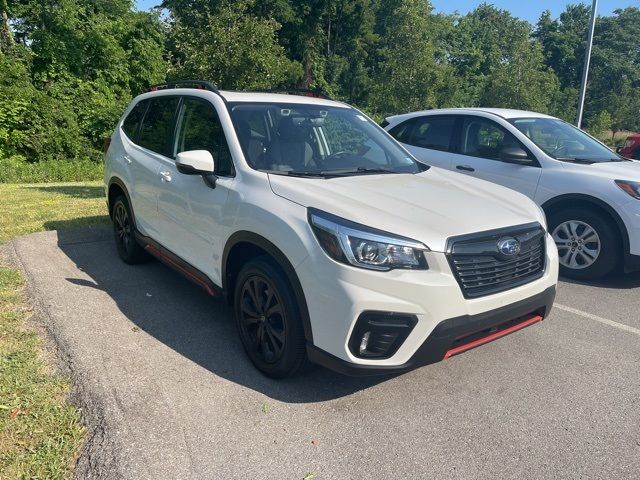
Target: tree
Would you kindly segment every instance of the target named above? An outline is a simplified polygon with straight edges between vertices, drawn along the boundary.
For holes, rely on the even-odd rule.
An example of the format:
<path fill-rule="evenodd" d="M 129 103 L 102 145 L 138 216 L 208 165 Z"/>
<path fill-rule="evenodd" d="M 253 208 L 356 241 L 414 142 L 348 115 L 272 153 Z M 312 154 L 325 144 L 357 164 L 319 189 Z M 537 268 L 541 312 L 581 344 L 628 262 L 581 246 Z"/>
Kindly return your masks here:
<path fill-rule="evenodd" d="M 485 106 L 519 108 L 545 112 L 550 110 L 552 100 L 558 88 L 558 81 L 553 71 L 544 65 L 542 50 L 537 42 L 532 41 L 532 33 L 530 23 L 514 18 L 507 10 L 500 10 L 490 5 L 482 4 L 478 8 L 459 19 L 456 26 L 451 61 L 462 84 L 466 106 Z"/>
<path fill-rule="evenodd" d="M 285 56 L 283 47 L 277 43 L 276 34 L 280 26 L 275 20 L 258 18 L 250 13 L 249 7 L 254 3 L 250 0 L 212 2 L 195 0 L 189 8 L 184 9 L 183 2 L 165 2 L 171 13 L 171 56 L 170 75 L 175 78 L 202 78 L 213 82 L 221 88 L 234 89 L 269 89 L 290 81 L 300 73 L 299 66 Z M 200 34 L 194 35 L 194 30 Z"/>

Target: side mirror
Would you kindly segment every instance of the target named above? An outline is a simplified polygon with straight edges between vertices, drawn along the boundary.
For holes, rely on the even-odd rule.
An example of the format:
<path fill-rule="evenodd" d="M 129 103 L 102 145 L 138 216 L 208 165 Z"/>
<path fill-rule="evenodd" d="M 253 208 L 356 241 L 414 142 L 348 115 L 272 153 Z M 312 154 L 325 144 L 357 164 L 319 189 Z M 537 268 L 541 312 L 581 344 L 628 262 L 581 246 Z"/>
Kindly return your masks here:
<path fill-rule="evenodd" d="M 521 148 L 515 147 L 505 147 L 500 152 L 500 159 L 505 162 L 510 163 L 522 165 L 529 165 L 533 162 L 529 157 L 526 151 Z"/>
<path fill-rule="evenodd" d="M 214 174 L 214 159 L 210 152 L 206 150 L 193 150 L 179 153 L 176 158 L 176 166 L 178 171 L 183 174 L 192 175 L 199 175 L 208 176 Z"/>
<path fill-rule="evenodd" d="M 618 146 L 618 148 L 617 146 L 615 150 L 618 155 L 621 151 L 623 147 L 622 146 Z"/>

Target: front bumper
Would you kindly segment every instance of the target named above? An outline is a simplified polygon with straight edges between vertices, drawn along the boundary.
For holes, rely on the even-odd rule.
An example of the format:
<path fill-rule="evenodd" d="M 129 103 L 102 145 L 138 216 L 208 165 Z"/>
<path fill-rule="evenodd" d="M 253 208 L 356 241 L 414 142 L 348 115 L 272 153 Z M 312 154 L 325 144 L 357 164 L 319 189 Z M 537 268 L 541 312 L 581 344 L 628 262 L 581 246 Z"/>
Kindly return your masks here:
<path fill-rule="evenodd" d="M 442 359 L 451 344 L 450 338 L 476 333 L 489 324 L 497 325 L 534 311 L 541 311 L 545 316 L 554 298 L 542 294 L 556 287 L 558 275 L 557 248 L 548 234 L 546 240 L 546 263 L 543 276 L 529 283 L 498 293 L 472 299 L 465 298 L 444 253 L 427 251 L 428 270 L 396 270 L 380 272 L 351 267 L 332 261 L 320 248 L 310 249 L 310 255 L 294 268 L 303 289 L 309 314 L 309 325 L 307 338 L 309 357 L 315 361 L 342 371 L 341 363 L 350 364 L 355 371 L 371 371 L 375 373 L 400 371 Z M 370 312 L 390 312 L 413 317 L 417 320 L 409 335 L 391 356 L 377 359 L 357 356 L 349 343 L 360 315 Z M 512 311 L 512 305 L 526 304 L 525 312 Z M 508 311 L 506 317 L 498 312 Z"/>
<path fill-rule="evenodd" d="M 542 320 L 549 315 L 556 293 L 556 287 L 552 286 L 535 296 L 495 310 L 475 315 L 466 315 L 445 320 L 438 324 L 429 336 L 408 361 L 400 365 L 385 365 L 355 364 L 332 355 L 312 345 L 307 345 L 307 353 L 311 361 L 346 375 L 374 375 L 400 373 L 440 361 L 513 332 Z"/>

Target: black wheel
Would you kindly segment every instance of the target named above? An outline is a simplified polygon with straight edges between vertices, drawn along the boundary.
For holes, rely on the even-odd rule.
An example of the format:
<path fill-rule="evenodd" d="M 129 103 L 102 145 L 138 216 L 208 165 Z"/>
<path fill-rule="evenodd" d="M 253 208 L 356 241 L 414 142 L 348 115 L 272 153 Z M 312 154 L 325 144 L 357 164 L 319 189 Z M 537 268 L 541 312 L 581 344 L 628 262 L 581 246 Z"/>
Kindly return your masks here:
<path fill-rule="evenodd" d="M 247 263 L 241 270 L 237 279 L 234 295 L 235 318 L 243 346 L 254 365 L 263 373 L 273 378 L 284 378 L 298 373 L 305 363 L 306 359 L 304 334 L 298 306 L 287 278 L 278 266 L 268 257 L 259 257 Z"/>
<path fill-rule="evenodd" d="M 130 208 L 126 199 L 124 196 L 118 196 L 114 202 L 112 215 L 115 241 L 118 253 L 121 259 L 128 264 L 134 264 L 141 263 L 147 260 L 148 256 L 144 250 L 137 242 L 135 238 L 135 231 Z"/>
<path fill-rule="evenodd" d="M 622 247 L 618 231 L 611 219 L 597 211 L 591 211 L 584 208 L 567 208 L 549 216 L 549 229 L 558 249 L 560 265 L 560 274 L 567 277 L 582 280 L 591 280 L 600 278 L 610 273 L 620 265 L 622 254 Z"/>

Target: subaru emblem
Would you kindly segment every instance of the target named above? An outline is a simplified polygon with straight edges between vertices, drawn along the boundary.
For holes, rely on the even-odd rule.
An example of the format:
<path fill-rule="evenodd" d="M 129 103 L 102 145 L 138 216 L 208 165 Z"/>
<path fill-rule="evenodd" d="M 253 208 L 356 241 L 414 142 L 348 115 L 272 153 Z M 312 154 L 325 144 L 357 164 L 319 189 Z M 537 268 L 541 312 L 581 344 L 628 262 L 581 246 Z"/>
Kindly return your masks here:
<path fill-rule="evenodd" d="M 520 245 L 519 241 L 511 237 L 506 237 L 508 238 L 503 238 L 498 241 L 497 245 L 498 251 L 502 254 L 506 256 L 512 256 L 517 255 L 520 251 Z"/>

